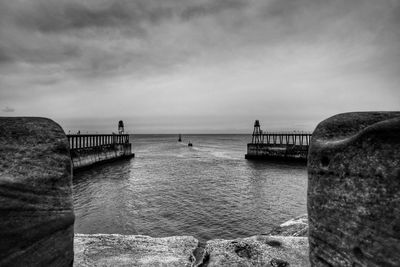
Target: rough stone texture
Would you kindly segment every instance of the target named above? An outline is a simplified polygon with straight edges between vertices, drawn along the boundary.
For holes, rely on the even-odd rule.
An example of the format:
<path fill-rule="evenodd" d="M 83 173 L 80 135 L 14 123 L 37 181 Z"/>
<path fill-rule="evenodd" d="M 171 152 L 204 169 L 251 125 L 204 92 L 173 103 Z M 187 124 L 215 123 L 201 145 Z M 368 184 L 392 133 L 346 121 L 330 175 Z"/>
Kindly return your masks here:
<path fill-rule="evenodd" d="M 308 200 L 310 259 L 313 266 L 400 266 L 400 112 L 367 112 L 340 114 L 321 122 L 313 133 L 308 162 L 309 181 L 308 188 Z"/>
<path fill-rule="evenodd" d="M 75 234 L 75 240 L 74 244 L 75 250 L 75 266 L 203 266 L 277 266 L 281 267 L 290 266 L 309 266 L 308 254 L 308 237 L 297 237 L 307 231 L 307 215 L 303 215 L 282 224 L 270 233 L 277 232 L 287 236 L 271 236 L 270 234 L 232 240 L 212 240 L 202 243 L 190 236 L 177 236 L 162 238 L 155 238 L 147 236 L 133 235 L 103 234 Z"/>
<path fill-rule="evenodd" d="M 273 235 L 301 237 L 308 237 L 308 218 L 307 214 L 305 214 L 290 220 L 273 229 L 273 230 L 265 234 L 266 235 Z"/>
<path fill-rule="evenodd" d="M 133 235 L 103 234 L 76 234 L 74 243 L 75 251 L 75 259 L 74 266 L 211 266 L 277 266 L 281 267 L 290 266 L 309 266 L 308 255 L 308 239 L 304 237 L 260 236 L 231 240 L 211 240 L 204 244 L 199 243 L 193 236 L 177 236 L 161 238 L 155 238 L 147 236 Z"/>
<path fill-rule="evenodd" d="M 206 243 L 204 253 L 202 266 L 271 266 L 275 267 L 298 266 L 305 267 L 310 265 L 308 258 L 308 239 L 304 237 L 264 236 L 253 236 L 253 237 L 231 240 L 211 240 Z"/>
<path fill-rule="evenodd" d="M 71 166 L 67 139 L 61 127 L 49 119 L 39 118 L 13 117 L 0 117 L 0 254 L 0 266 L 71 266 L 73 261 L 73 226 L 74 220 L 73 205 L 71 195 Z"/>
<path fill-rule="evenodd" d="M 95 234 L 91 235 L 81 234 L 75 234 L 75 261 L 74 266 L 191 266 L 194 261 L 193 252 L 196 248 L 199 242 L 194 237 L 188 236 L 177 236 L 161 238 L 153 238 L 148 236 L 132 235 L 104 234 Z"/>

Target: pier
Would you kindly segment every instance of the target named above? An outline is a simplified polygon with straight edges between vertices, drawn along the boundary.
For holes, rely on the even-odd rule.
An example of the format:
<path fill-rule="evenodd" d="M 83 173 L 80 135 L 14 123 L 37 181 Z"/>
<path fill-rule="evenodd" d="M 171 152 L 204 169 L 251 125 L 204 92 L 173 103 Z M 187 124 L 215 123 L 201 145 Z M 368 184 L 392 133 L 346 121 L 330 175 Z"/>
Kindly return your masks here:
<path fill-rule="evenodd" d="M 70 149 L 71 158 L 74 170 L 78 170 L 90 167 L 94 165 L 100 164 L 117 160 L 131 158 L 135 156 L 132 152 L 132 146 L 129 139 L 129 135 L 124 133 L 122 121 L 119 121 L 118 134 L 72 134 L 67 135 Z"/>
<path fill-rule="evenodd" d="M 312 133 L 296 132 L 262 132 L 259 121 L 256 119 L 252 136 L 252 142 L 247 144 L 247 153 L 245 156 L 246 159 L 263 159 L 268 160 L 291 161 L 306 162 L 308 153 L 309 145 L 311 141 Z"/>

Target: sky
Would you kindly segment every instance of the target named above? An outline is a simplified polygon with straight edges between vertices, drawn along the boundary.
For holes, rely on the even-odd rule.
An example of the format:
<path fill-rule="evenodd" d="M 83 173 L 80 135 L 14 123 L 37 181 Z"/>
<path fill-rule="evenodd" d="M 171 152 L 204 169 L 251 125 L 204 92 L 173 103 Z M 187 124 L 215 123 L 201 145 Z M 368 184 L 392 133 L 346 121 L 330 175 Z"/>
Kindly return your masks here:
<path fill-rule="evenodd" d="M 116 130 L 118 121 L 123 120 L 128 133 L 252 133 L 254 120 L 260 120 L 263 131 L 293 130 L 312 131 L 319 122 L 338 113 L 354 111 L 389 110 L 400 110 L 400 0 L 142 0 L 0 0 L 0 116 L 37 116 L 51 118 L 62 126 L 65 132 L 109 133 Z"/>

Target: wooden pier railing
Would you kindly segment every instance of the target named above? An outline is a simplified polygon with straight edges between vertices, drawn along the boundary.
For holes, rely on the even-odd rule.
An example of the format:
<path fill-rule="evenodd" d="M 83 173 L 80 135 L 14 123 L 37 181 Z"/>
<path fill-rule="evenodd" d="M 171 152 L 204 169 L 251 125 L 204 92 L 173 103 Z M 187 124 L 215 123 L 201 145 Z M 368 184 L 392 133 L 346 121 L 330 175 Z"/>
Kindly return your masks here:
<path fill-rule="evenodd" d="M 266 132 L 268 133 L 253 134 L 252 137 L 252 143 L 255 144 L 260 144 L 283 145 L 298 145 L 302 146 L 304 145 L 309 146 L 309 145 L 311 141 L 312 134 L 311 133 L 307 133 L 299 132 L 301 133 L 293 132 L 282 132 L 278 133 L 274 132 Z"/>
<path fill-rule="evenodd" d="M 67 135 L 70 148 L 72 162 L 73 164 L 74 170 L 86 168 L 97 164 L 117 160 L 115 159 L 129 158 L 134 157 L 134 153 L 132 153 L 132 146 L 130 142 L 128 134 L 75 134 L 73 135 Z"/>
<path fill-rule="evenodd" d="M 75 149 L 79 149 L 96 147 L 108 145 L 120 144 L 124 144 L 129 143 L 129 134 L 77 134 L 75 135 L 67 135 L 70 146 L 70 149 L 74 150 Z"/>
<path fill-rule="evenodd" d="M 252 141 L 247 146 L 247 153 L 245 156 L 246 159 L 275 159 L 287 161 L 301 161 L 305 162 L 307 159 L 309 146 L 311 142 L 312 133 L 302 132 L 263 132 L 260 128 L 260 124 L 258 120 L 255 120 L 254 129 L 252 136 Z"/>

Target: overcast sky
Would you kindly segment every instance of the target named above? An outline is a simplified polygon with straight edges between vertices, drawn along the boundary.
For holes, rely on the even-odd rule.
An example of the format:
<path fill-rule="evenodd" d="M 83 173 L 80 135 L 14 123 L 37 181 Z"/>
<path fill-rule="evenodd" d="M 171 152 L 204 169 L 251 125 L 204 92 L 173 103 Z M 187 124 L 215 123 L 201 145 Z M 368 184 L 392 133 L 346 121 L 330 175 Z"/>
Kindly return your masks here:
<path fill-rule="evenodd" d="M 109 132 L 115 130 L 119 119 L 124 120 L 127 130 L 134 133 L 250 133 L 255 119 L 260 119 L 263 130 L 313 130 L 318 122 L 337 113 L 352 111 L 383 110 L 400 110 L 400 0 L 194 0 L 0 0 L 0 116 L 42 116 L 52 118 L 67 131 Z"/>

